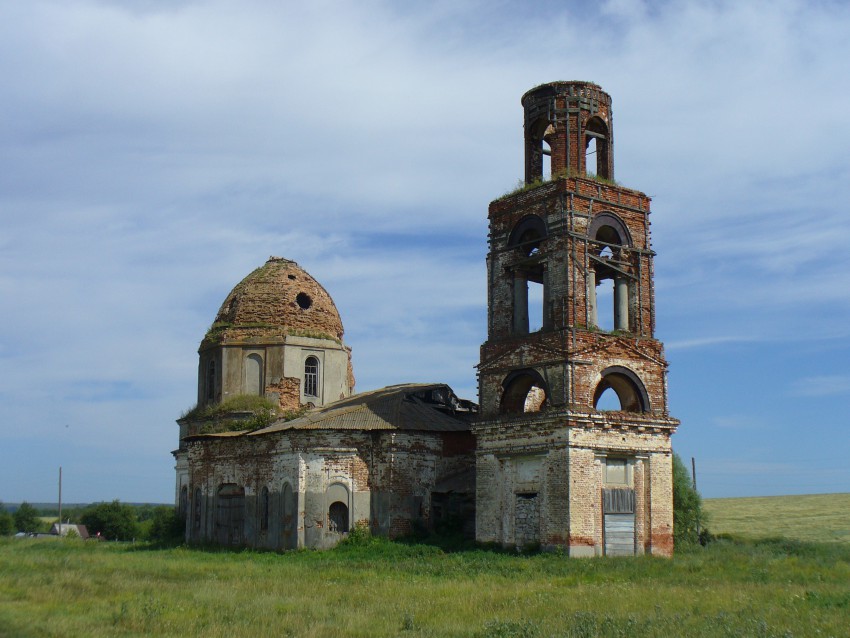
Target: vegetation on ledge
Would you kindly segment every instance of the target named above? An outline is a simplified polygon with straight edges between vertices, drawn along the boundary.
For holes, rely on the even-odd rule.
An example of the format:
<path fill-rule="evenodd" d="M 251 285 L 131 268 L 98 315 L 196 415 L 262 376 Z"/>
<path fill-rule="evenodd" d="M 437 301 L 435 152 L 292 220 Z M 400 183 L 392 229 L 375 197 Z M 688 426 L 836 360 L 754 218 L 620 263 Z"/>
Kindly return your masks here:
<path fill-rule="evenodd" d="M 548 178 L 541 177 L 530 183 L 526 183 L 523 179 L 519 179 L 515 187 L 497 199 L 502 199 L 534 189 L 540 186 L 557 180 L 565 177 L 591 180 L 604 185 L 617 186 L 622 186 L 615 180 L 609 179 L 593 174 L 580 174 L 570 169 L 566 169 L 554 174 Z"/>
<path fill-rule="evenodd" d="M 236 395 L 225 400 L 220 403 L 200 406 L 196 405 L 182 414 L 179 420 L 198 421 L 206 421 L 199 429 L 197 433 L 204 434 L 238 431 L 255 430 L 269 425 L 278 419 L 283 415 L 277 403 L 263 396 L 257 395 Z"/>

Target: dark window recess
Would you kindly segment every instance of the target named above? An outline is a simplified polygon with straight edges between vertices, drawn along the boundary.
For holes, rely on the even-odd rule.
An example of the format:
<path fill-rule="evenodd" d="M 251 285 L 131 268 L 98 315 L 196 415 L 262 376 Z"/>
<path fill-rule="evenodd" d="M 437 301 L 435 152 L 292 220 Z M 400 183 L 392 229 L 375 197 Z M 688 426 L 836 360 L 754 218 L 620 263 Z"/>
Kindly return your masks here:
<path fill-rule="evenodd" d="M 194 494 L 193 506 L 194 510 L 194 519 L 193 523 L 196 530 L 199 530 L 201 526 L 201 520 L 202 494 L 200 488 L 196 488 Z"/>
<path fill-rule="evenodd" d="M 184 485 L 181 489 L 180 494 L 178 511 L 179 519 L 185 522 L 188 514 L 188 488 Z"/>
<path fill-rule="evenodd" d="M 215 361 L 211 360 L 208 365 L 207 371 L 206 390 L 206 396 L 207 400 L 211 401 L 215 399 L 215 380 L 216 378 Z"/>
<path fill-rule="evenodd" d="M 260 529 L 263 531 L 267 531 L 269 524 L 269 492 L 268 488 L 264 486 L 261 491 L 260 498 Z"/>

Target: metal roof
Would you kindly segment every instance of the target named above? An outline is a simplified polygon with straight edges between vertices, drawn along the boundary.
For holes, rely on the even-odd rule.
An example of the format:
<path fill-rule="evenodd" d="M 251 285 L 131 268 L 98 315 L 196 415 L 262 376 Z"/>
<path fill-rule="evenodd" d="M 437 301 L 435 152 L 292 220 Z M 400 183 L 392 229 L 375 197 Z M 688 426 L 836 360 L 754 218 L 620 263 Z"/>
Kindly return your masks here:
<path fill-rule="evenodd" d="M 267 427 L 247 434 L 253 436 L 292 430 L 393 430 L 416 431 L 457 432 L 470 431 L 470 423 L 461 416 L 474 411 L 474 404 L 458 400 L 450 388 L 444 384 L 401 384 L 357 394 L 319 408 L 314 408 L 302 416 L 290 421 L 279 421 Z"/>

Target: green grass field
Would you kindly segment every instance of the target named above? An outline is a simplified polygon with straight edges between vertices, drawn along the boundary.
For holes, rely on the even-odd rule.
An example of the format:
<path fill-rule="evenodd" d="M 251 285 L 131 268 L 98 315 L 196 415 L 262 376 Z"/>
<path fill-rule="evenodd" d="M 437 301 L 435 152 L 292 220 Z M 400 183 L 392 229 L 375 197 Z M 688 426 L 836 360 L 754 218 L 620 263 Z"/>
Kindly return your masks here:
<path fill-rule="evenodd" d="M 804 541 L 850 543 L 850 493 L 814 495 L 709 499 L 704 502 L 705 510 L 709 517 L 708 526 L 712 533 L 729 534 L 737 537 L 754 538 L 779 537 Z"/>
<path fill-rule="evenodd" d="M 789 540 L 725 540 L 677 552 L 673 559 L 635 558 L 568 559 L 558 554 L 517 555 L 481 550 L 445 552 L 433 546 L 392 543 L 377 539 L 324 552 L 304 551 L 283 554 L 57 540 L 1 539 L 0 544 L 0 637 L 72 636 L 300 636 L 309 637 L 365 636 L 462 636 L 486 638 L 533 637 L 591 638 L 596 637 L 846 637 L 850 632 L 850 544 L 804 542 Z"/>

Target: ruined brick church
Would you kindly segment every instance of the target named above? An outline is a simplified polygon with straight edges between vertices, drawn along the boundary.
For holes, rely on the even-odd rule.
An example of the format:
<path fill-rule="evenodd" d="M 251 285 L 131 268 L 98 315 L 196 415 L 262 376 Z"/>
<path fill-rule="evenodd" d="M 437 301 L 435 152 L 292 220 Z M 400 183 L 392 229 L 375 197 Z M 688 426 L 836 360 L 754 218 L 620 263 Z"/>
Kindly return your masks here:
<path fill-rule="evenodd" d="M 198 407 L 180 419 L 180 447 L 175 451 L 177 504 L 186 521 L 186 540 L 271 548 L 331 547 L 356 525 L 367 525 L 373 533 L 392 536 L 456 525 L 480 541 L 515 547 L 565 548 L 571 556 L 651 554 L 669 556 L 673 551 L 672 454 L 670 438 L 679 422 L 668 415 L 664 346 L 656 340 L 649 197 L 614 182 L 613 125 L 610 96 L 591 82 L 555 82 L 536 87 L 524 95 L 525 185 L 489 205 L 488 326 L 478 368 L 480 405 L 458 398 L 446 384 L 401 384 L 355 395 L 350 349 L 343 342 L 343 323 L 329 293 L 295 262 L 275 257 L 246 277 L 227 297 L 199 348 Z M 245 397 L 261 398 L 273 407 L 273 418 L 246 407 Z"/>

